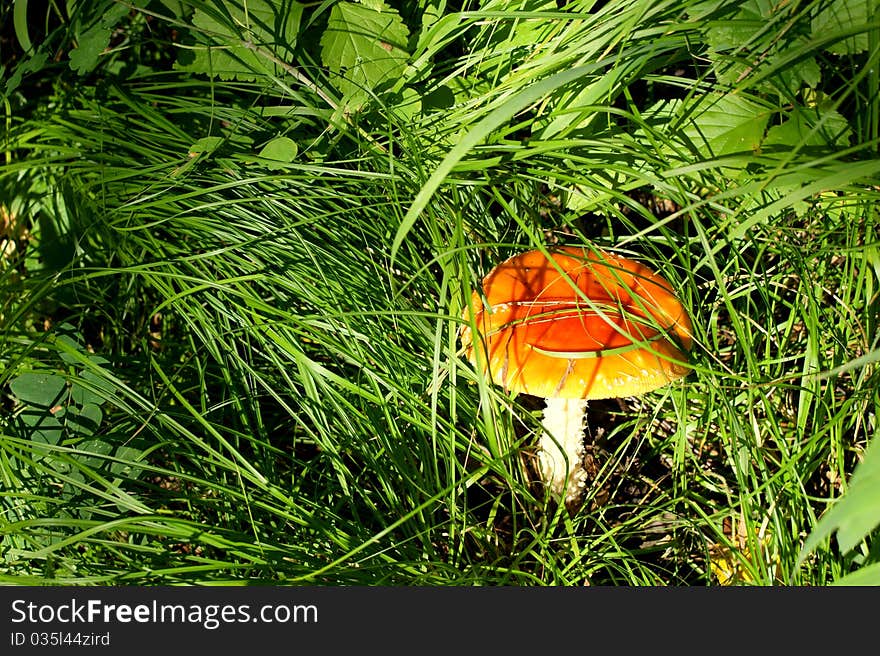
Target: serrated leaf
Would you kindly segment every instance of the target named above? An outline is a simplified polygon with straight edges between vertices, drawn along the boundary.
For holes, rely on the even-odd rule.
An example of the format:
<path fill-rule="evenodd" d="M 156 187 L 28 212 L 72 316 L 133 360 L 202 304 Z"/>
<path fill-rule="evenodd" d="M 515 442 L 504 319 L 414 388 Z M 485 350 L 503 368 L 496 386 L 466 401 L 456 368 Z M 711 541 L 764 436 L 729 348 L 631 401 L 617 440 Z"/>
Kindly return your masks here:
<path fill-rule="evenodd" d="M 409 55 L 406 49 L 408 31 L 399 14 L 385 5 L 381 11 L 353 2 L 343 1 L 333 6 L 321 42 L 321 55 L 323 63 L 332 72 L 340 76 L 333 80 L 346 99 L 345 105 L 358 106 L 368 99 L 369 92 L 400 79 L 404 72 Z"/>
<path fill-rule="evenodd" d="M 773 44 L 770 52 L 758 53 L 750 45 L 766 28 L 767 22 L 782 12 L 790 12 L 790 7 L 785 4 L 761 0 L 748 0 L 739 5 L 738 13 L 729 18 L 707 21 L 709 26 L 705 32 L 718 81 L 722 85 L 735 86 L 740 78 L 760 69 L 776 67 L 776 62 L 784 59 L 777 72 L 784 88 L 793 92 L 803 84 L 812 88 L 818 85 L 821 73 L 815 58 L 802 55 L 791 57 L 799 50 L 809 49 L 808 40 L 802 37 L 790 41 L 781 40 Z"/>
<path fill-rule="evenodd" d="M 815 146 L 828 147 L 849 145 L 851 133 L 851 128 L 847 119 L 834 110 L 824 110 L 816 108 L 796 108 L 786 121 L 769 129 L 763 147 L 772 147 L 791 148 L 797 146 Z"/>
<path fill-rule="evenodd" d="M 776 200 L 744 215 L 727 234 L 727 238 L 732 241 L 744 237 L 747 232 L 755 226 L 767 222 L 769 219 L 790 208 L 795 207 L 802 201 L 819 194 L 853 184 L 868 184 L 880 174 L 880 160 L 874 159 L 855 162 L 837 161 L 818 164 L 813 167 L 799 169 L 781 174 L 773 179 L 772 184 L 776 189 L 785 191 L 783 195 L 778 195 Z"/>
<path fill-rule="evenodd" d="M 869 41 L 868 29 L 869 23 L 868 7 L 870 3 L 865 0 L 837 0 L 826 4 L 824 9 L 813 18 L 811 27 L 813 38 L 826 38 L 831 35 L 838 33 L 842 35 L 848 32 L 858 32 L 825 47 L 828 52 L 839 55 L 851 55 L 864 52 L 868 49 Z"/>
<path fill-rule="evenodd" d="M 69 67 L 81 75 L 89 73 L 97 66 L 100 56 L 109 46 L 112 32 L 120 20 L 128 14 L 129 9 L 121 3 L 115 3 L 109 6 L 99 21 L 77 35 L 77 47 L 72 50 L 69 55 Z"/>
<path fill-rule="evenodd" d="M 757 151 L 763 138 L 765 129 L 771 113 L 768 109 L 739 95 L 733 94 L 725 94 L 712 103 L 711 96 L 703 96 L 707 102 L 694 111 L 694 119 L 691 125 L 686 128 L 685 132 L 698 147 L 703 146 L 707 155 L 720 156 L 742 152 Z"/>
<path fill-rule="evenodd" d="M 683 148 L 694 151 L 702 158 L 708 160 L 726 155 L 743 154 L 748 156 L 759 149 L 771 111 L 756 103 L 736 94 L 721 95 L 709 93 L 687 100 L 661 101 L 646 109 L 642 114 L 643 119 L 652 127 L 652 132 L 662 136 L 664 151 L 676 159 L 681 159 Z M 731 169 L 734 175 L 740 169 Z"/>
<path fill-rule="evenodd" d="M 847 553 L 857 546 L 866 536 L 880 525 L 880 441 L 874 436 L 865 451 L 862 460 L 856 467 L 850 479 L 848 491 L 819 520 L 806 540 L 801 553 L 801 559 L 815 548 L 824 539 L 836 532 L 838 545 L 842 553 Z"/>
<path fill-rule="evenodd" d="M 798 63 L 788 65 L 785 69 L 780 71 L 780 75 L 786 82 L 787 89 L 795 89 L 802 85 L 804 85 L 812 89 L 816 88 L 819 84 L 821 80 L 821 69 L 815 58 L 809 57 Z"/>
<path fill-rule="evenodd" d="M 196 9 L 192 21 L 201 43 L 194 48 L 181 50 L 175 67 L 179 69 L 226 79 L 253 80 L 266 73 L 275 73 L 276 65 L 267 54 L 287 63 L 290 59 L 290 50 L 295 44 L 303 9 L 300 3 L 290 0 L 228 0 L 222 4 L 229 16 L 221 12 L 211 13 L 201 8 Z M 250 43 L 256 48 L 264 50 L 267 55 L 245 45 Z"/>
<path fill-rule="evenodd" d="M 607 190 L 587 185 L 571 185 L 562 196 L 562 204 L 570 210 L 581 213 L 593 211 L 602 204 L 614 198 L 614 194 L 611 190 L 617 185 L 624 182 L 624 176 L 611 171 L 605 173 L 610 179 L 607 184 Z"/>
<path fill-rule="evenodd" d="M 110 45 L 111 30 L 99 24 L 92 27 L 79 36 L 77 47 L 70 52 L 69 67 L 81 75 L 89 73 L 96 67 L 101 53 Z"/>
<path fill-rule="evenodd" d="M 654 124 L 665 125 L 685 139 L 686 143 L 698 151 L 706 159 L 739 153 L 757 152 L 763 139 L 765 128 L 772 112 L 763 106 L 738 94 L 711 94 L 699 95 L 688 101 L 661 102 L 646 110 L 644 118 Z"/>
<path fill-rule="evenodd" d="M 766 57 L 766 67 L 774 71 L 773 76 L 769 78 L 773 83 L 770 87 L 779 90 L 787 91 L 786 95 L 794 95 L 796 91 L 804 86 L 815 89 L 821 80 L 821 68 L 814 57 L 805 55 L 811 47 L 807 39 L 799 38 L 792 41 Z M 768 86 L 767 81 L 759 86 Z"/>
<path fill-rule="evenodd" d="M 709 45 L 716 75 L 720 84 L 728 86 L 735 84 L 738 78 L 748 73 L 750 66 L 741 60 L 742 55 L 740 51 L 751 41 L 755 34 L 765 28 L 766 20 L 766 13 L 770 10 L 762 0 L 747 0 L 740 5 L 736 14 L 728 18 L 707 21 L 708 26 L 705 32 L 707 44 Z M 689 15 L 693 16 L 694 9 L 689 9 Z M 719 8 L 714 6 L 713 11 Z"/>
<path fill-rule="evenodd" d="M 727 0 L 707 0 L 700 2 L 694 2 L 687 7 L 687 16 L 693 21 L 704 21 L 712 17 L 718 11 L 726 6 Z"/>
<path fill-rule="evenodd" d="M 767 20 L 780 8 L 780 4 L 769 0 L 745 0 L 734 5 L 721 3 L 698 5 L 688 8 L 688 15 L 693 19 L 698 17 L 700 13 L 706 11 L 713 12 L 733 6 L 737 7 L 737 12 L 728 18 L 718 18 L 707 22 L 706 39 L 712 50 L 717 52 L 741 48 L 747 44 L 755 34 L 765 28 Z"/>

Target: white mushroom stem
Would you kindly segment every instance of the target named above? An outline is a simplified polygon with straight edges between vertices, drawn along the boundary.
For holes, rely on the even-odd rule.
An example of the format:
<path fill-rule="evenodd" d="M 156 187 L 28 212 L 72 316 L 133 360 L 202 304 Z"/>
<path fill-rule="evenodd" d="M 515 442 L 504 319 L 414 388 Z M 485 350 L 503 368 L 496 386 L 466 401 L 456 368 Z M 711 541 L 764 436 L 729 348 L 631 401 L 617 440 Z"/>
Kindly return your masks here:
<path fill-rule="evenodd" d="M 542 423 L 544 429 L 540 438 L 538 454 L 541 474 L 551 493 L 558 497 L 564 496 L 565 503 L 569 504 L 579 500 L 586 485 L 587 472 L 583 469 L 584 447 L 584 428 L 586 416 L 587 403 L 586 399 L 547 398 Z"/>

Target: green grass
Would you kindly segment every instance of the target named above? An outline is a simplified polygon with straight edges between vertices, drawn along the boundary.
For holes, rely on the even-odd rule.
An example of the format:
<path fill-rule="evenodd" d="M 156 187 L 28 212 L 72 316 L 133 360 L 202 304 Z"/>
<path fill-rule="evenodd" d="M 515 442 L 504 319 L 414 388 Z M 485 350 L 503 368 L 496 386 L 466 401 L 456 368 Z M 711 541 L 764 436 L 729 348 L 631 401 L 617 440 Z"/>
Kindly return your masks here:
<path fill-rule="evenodd" d="M 845 554 L 828 538 L 799 563 L 803 542 L 831 501 L 840 496 L 877 427 L 880 246 L 878 239 L 878 29 L 874 21 L 857 23 L 867 47 L 845 49 L 846 26 L 810 33 L 823 2 L 783 8 L 756 22 L 747 12 L 770 11 L 762 4 L 661 2 L 463 4 L 429 27 L 422 4 L 401 13 L 410 29 L 410 72 L 354 97 L 322 63 L 317 37 L 330 9 L 310 6 L 291 51 L 256 50 L 268 67 L 228 81 L 172 67 L 187 22 L 157 1 L 121 16 L 114 42 L 85 75 L 47 59 L 6 93 L 0 206 L 20 227 L 4 244 L 0 303 L 0 543 L 2 580 L 29 583 L 88 584 L 254 583 L 480 585 L 711 585 L 720 581 L 710 562 L 726 557 L 735 583 L 825 585 L 878 559 L 869 536 Z M 590 243 L 645 262 L 670 280 L 695 321 L 691 376 L 642 398 L 591 404 L 589 433 L 594 477 L 582 509 L 572 516 L 544 498 L 530 470 L 541 405 L 493 387 L 460 356 L 458 316 L 471 291 L 497 261 L 537 245 Z M 47 48 L 79 41 L 95 19 L 82 7 L 71 16 L 48 15 Z M 43 405 L 20 397 L 28 371 L 66 380 L 59 397 Z M 261 158 L 261 148 L 280 135 L 297 144 L 290 162 Z M 3 52 L 6 74 L 35 60 Z"/>

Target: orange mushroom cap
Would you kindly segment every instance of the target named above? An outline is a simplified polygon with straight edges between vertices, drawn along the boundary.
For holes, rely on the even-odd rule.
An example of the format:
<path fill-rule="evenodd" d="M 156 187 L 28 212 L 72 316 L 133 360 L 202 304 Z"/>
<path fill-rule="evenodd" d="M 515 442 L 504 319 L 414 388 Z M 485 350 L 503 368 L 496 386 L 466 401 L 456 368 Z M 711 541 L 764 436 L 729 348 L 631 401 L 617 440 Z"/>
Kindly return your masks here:
<path fill-rule="evenodd" d="M 494 381 L 514 393 L 526 393 L 544 397 L 596 399 L 638 395 L 658 388 L 689 373 L 685 351 L 692 346 L 692 325 L 687 312 L 675 296 L 669 283 L 642 263 L 593 249 L 563 246 L 550 252 L 550 259 L 538 249 L 522 253 L 499 264 L 482 282 L 487 308 L 476 291 L 463 314 L 468 323 L 460 333 L 467 357 L 476 365 L 478 348 L 482 353 L 480 359 Z M 470 325 L 470 310 L 479 335 L 474 339 Z"/>

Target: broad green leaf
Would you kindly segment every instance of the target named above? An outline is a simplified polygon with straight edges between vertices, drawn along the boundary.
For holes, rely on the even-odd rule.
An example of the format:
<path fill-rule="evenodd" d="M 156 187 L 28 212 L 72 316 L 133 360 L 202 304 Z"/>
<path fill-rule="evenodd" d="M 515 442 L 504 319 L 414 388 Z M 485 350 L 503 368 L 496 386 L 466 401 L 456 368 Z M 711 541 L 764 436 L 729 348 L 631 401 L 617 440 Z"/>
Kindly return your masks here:
<path fill-rule="evenodd" d="M 801 552 L 801 560 L 827 537 L 836 532 L 838 545 L 842 554 L 852 550 L 880 524 L 880 442 L 875 434 L 864 452 L 862 461 L 856 466 L 850 480 L 848 490 L 820 519 L 805 542 Z"/>
<path fill-rule="evenodd" d="M 260 150 L 259 155 L 263 159 L 267 160 L 266 165 L 270 167 L 274 167 L 273 161 L 282 164 L 291 163 L 295 158 L 298 152 L 298 147 L 295 141 L 285 136 L 280 136 L 271 140 Z"/>
<path fill-rule="evenodd" d="M 870 3 L 866 0 L 837 0 L 825 4 L 825 8 L 812 19 L 812 30 L 813 38 L 826 38 L 833 34 L 847 35 L 846 37 L 829 45 L 825 50 L 838 55 L 850 55 L 865 52 L 868 48 L 869 38 L 868 31 L 869 21 L 868 8 Z"/>
<path fill-rule="evenodd" d="M 142 469 L 134 464 L 140 460 L 144 454 L 143 450 L 124 445 L 117 448 L 114 457 L 123 462 L 113 462 L 110 466 L 110 470 L 114 475 L 134 478 L 138 476 Z"/>
<path fill-rule="evenodd" d="M 833 582 L 832 586 L 880 586 L 880 563 L 873 563 L 873 564 L 865 566 Z"/>
<path fill-rule="evenodd" d="M 22 423 L 28 427 L 32 441 L 58 445 L 64 432 L 61 420 L 65 413 L 65 407 L 60 403 L 65 399 L 66 381 L 62 376 L 50 373 L 28 373 L 21 374 L 10 382 L 10 390 L 26 406 L 18 416 Z"/>
<path fill-rule="evenodd" d="M 51 465 L 61 473 L 65 474 L 66 478 L 60 492 L 60 497 L 68 506 L 58 512 L 60 516 L 87 518 L 91 516 L 91 512 L 88 507 L 74 501 L 79 496 L 82 494 L 82 486 L 86 483 L 84 474 L 67 461 L 56 460 Z"/>
<path fill-rule="evenodd" d="M 70 68 L 82 75 L 91 72 L 97 65 L 100 54 L 110 45 L 111 30 L 99 24 L 92 27 L 79 36 L 77 47 L 70 52 Z"/>
<path fill-rule="evenodd" d="M 323 63 L 332 72 L 339 76 L 333 81 L 346 98 L 345 105 L 357 107 L 368 99 L 371 91 L 398 81 L 404 73 L 409 55 L 407 51 L 408 30 L 397 12 L 385 6 L 381 11 L 353 2 L 343 1 L 333 6 L 321 42 L 321 55 Z"/>
<path fill-rule="evenodd" d="M 99 406 L 93 403 L 87 403 L 81 407 L 69 407 L 65 417 L 65 424 L 70 431 L 78 435 L 87 436 L 93 435 L 99 427 L 103 418 L 103 414 Z"/>
<path fill-rule="evenodd" d="M 611 96 L 616 85 L 630 73 L 625 64 L 614 68 L 603 75 L 592 76 L 584 81 L 582 87 L 577 91 L 560 93 L 553 105 L 553 110 L 548 119 L 536 121 L 536 137 L 542 140 L 548 140 L 558 136 L 570 127 L 583 131 L 598 117 L 604 116 L 601 112 L 597 112 L 595 107 L 603 105 Z M 538 128 L 542 123 L 546 124 Z"/>
<path fill-rule="evenodd" d="M 834 110 L 829 110 L 813 108 L 795 108 L 786 121 L 769 129 L 766 138 L 763 143 L 763 148 L 772 147 L 792 148 L 796 146 L 819 146 L 823 147 L 848 146 L 851 134 L 851 129 L 847 119 Z"/>
<path fill-rule="evenodd" d="M 405 121 L 410 122 L 414 120 L 422 111 L 424 106 L 422 97 L 416 90 L 410 87 L 405 87 L 396 95 L 393 105 L 393 110 L 397 117 Z"/>
<path fill-rule="evenodd" d="M 784 39 L 775 42 L 768 52 L 749 54 L 752 47 L 768 30 L 768 21 L 783 19 L 782 12 L 790 13 L 791 7 L 785 3 L 770 2 L 766 0 L 748 0 L 740 5 L 737 13 L 730 18 L 708 21 L 706 36 L 718 81 L 722 85 L 735 86 L 739 79 L 768 68 L 774 69 L 779 61 L 778 75 L 782 88 L 793 94 L 803 83 L 812 88 L 819 83 L 821 72 L 815 58 L 797 53 L 798 49 L 807 48 L 807 39 L 802 37 L 788 41 Z"/>
<path fill-rule="evenodd" d="M 76 458 L 89 467 L 96 469 L 100 467 L 108 461 L 100 456 L 108 456 L 113 450 L 113 446 L 104 440 L 96 439 L 88 439 L 78 444 L 76 448 L 78 452 Z"/>
<path fill-rule="evenodd" d="M 10 388 L 13 394 L 22 402 L 42 408 L 50 408 L 61 399 L 67 381 L 61 376 L 50 373 L 27 373 L 21 374 L 10 382 Z"/>
<path fill-rule="evenodd" d="M 689 5 L 686 12 L 689 18 L 693 21 L 706 21 L 714 16 L 718 11 L 727 6 L 727 0 L 705 0 L 701 2 L 694 2 Z"/>
<path fill-rule="evenodd" d="M 76 253 L 76 238 L 72 233 L 70 216 L 65 202 L 58 202 L 41 212 L 38 218 L 39 234 L 37 247 L 44 267 L 59 270 L 70 264 Z M 56 198 L 61 199 L 60 193 Z"/>
<path fill-rule="evenodd" d="M 769 109 L 738 94 L 723 94 L 709 93 L 697 96 L 687 101 L 659 102 L 644 112 L 643 117 L 660 131 L 665 132 L 670 136 L 678 135 L 688 147 L 697 151 L 702 158 L 708 159 L 741 153 L 757 152 L 764 137 L 765 128 L 772 113 Z"/>
<path fill-rule="evenodd" d="M 571 210 L 584 213 L 594 211 L 601 203 L 609 201 L 614 195 L 611 190 L 625 183 L 626 179 L 624 175 L 612 170 L 603 172 L 607 190 L 587 185 L 573 185 L 567 188 L 563 196 L 562 201 L 565 207 Z"/>
<path fill-rule="evenodd" d="M 773 9 L 772 4 L 764 0 L 747 0 L 739 4 L 738 12 L 729 18 L 707 21 L 706 38 L 707 42 L 714 52 L 724 52 L 738 49 L 746 46 L 761 29 L 765 27 L 767 17 L 771 14 Z M 700 10 L 699 6 L 688 10 L 688 14 L 693 18 Z M 719 8 L 713 7 L 713 11 Z"/>
<path fill-rule="evenodd" d="M 129 9 L 123 3 L 113 3 L 106 11 L 99 21 L 77 35 L 77 47 L 72 50 L 69 55 L 69 62 L 70 68 L 82 75 L 89 73 L 97 66 L 100 56 L 109 46 L 112 33 L 119 21 L 128 14 Z"/>
<path fill-rule="evenodd" d="M 292 0 L 277 1 L 265 0 L 227 0 L 222 4 L 229 16 L 221 12 L 209 12 L 202 8 L 197 8 L 191 21 L 201 42 L 194 48 L 183 49 L 179 52 L 176 68 L 223 79 L 253 80 L 265 73 L 276 73 L 276 65 L 272 60 L 273 56 L 283 62 L 289 62 L 291 49 L 295 43 L 303 9 L 301 4 Z"/>
<path fill-rule="evenodd" d="M 833 162 L 824 166 L 820 165 L 810 168 L 803 168 L 790 172 L 785 172 L 773 179 L 771 184 L 780 189 L 785 189 L 789 192 L 768 205 L 763 206 L 735 224 L 728 233 L 728 240 L 741 239 L 752 227 L 766 222 L 772 217 L 806 199 L 829 190 L 842 188 L 848 185 L 857 185 L 866 184 L 880 174 L 880 160 L 870 159 L 859 162 Z"/>
<path fill-rule="evenodd" d="M 84 355 L 85 349 L 82 343 L 82 336 L 72 324 L 65 322 L 58 325 L 55 329 L 55 344 L 58 348 L 61 358 L 69 364 L 76 364 L 81 363 L 81 359 Z"/>
<path fill-rule="evenodd" d="M 17 89 L 25 75 L 40 71 L 45 65 L 48 60 L 48 56 L 45 52 L 38 50 L 31 56 L 21 61 L 16 65 L 12 74 L 7 78 L 5 86 L 5 93 L 7 96 L 13 93 Z"/>
<path fill-rule="evenodd" d="M 797 49 L 801 47 L 806 47 L 807 39 L 799 39 L 785 50 L 770 57 L 771 65 L 786 57 L 786 61 L 779 61 L 778 74 L 783 83 L 784 88 L 790 91 L 795 91 L 803 86 L 815 89 L 821 81 L 821 68 L 814 57 L 804 57 L 792 60 L 790 56 L 801 57 Z"/>
<path fill-rule="evenodd" d="M 100 396 L 96 394 L 89 389 L 73 380 L 71 383 L 70 392 L 70 397 L 71 401 L 79 406 L 83 406 L 89 404 L 100 404 L 104 402 L 104 399 Z"/>
<path fill-rule="evenodd" d="M 745 152 L 757 152 L 764 136 L 764 131 L 771 114 L 770 110 L 738 94 L 727 94 L 719 96 L 715 94 L 707 94 L 699 97 L 695 104 L 687 108 L 688 119 L 684 126 L 683 132 L 694 146 L 706 157 L 716 157 Z"/>
<path fill-rule="evenodd" d="M 767 18 L 772 11 L 763 0 L 748 0 L 741 4 L 737 13 L 726 19 L 707 21 L 706 41 L 710 49 L 710 58 L 719 83 L 724 86 L 731 87 L 736 85 L 739 78 L 747 76 L 754 66 L 748 59 L 749 45 L 762 30 L 766 29 Z"/>
<path fill-rule="evenodd" d="M 222 145 L 224 141 L 224 137 L 214 136 L 207 136 L 199 139 L 189 147 L 189 153 L 196 155 L 203 154 L 210 154 Z"/>
<path fill-rule="evenodd" d="M 169 10 L 176 19 L 184 18 L 187 14 L 187 3 L 183 0 L 159 0 L 160 3 Z"/>
<path fill-rule="evenodd" d="M 456 100 L 455 92 L 448 86 L 443 85 L 435 88 L 421 96 L 421 102 L 422 110 L 428 113 L 434 110 L 444 110 L 450 108 L 455 104 Z"/>
<path fill-rule="evenodd" d="M 116 394 L 117 388 L 108 378 L 100 375 L 91 370 L 82 371 L 81 377 L 90 383 L 92 387 L 96 388 L 102 391 L 106 397 Z"/>
<path fill-rule="evenodd" d="M 60 417 L 63 418 L 64 410 L 62 409 L 53 414 L 49 408 L 35 407 L 29 407 L 20 413 L 19 417 L 22 423 L 29 429 L 30 437 L 34 442 L 53 445 L 57 445 L 61 440 L 64 430 Z M 44 455 L 49 452 L 40 450 L 40 454 Z"/>
<path fill-rule="evenodd" d="M 548 34 L 560 24 L 556 21 L 548 20 L 535 13 L 540 12 L 556 12 L 558 8 L 555 0 L 521 0 L 514 2 L 507 0 L 484 0 L 481 4 L 481 10 L 487 12 L 503 12 L 506 16 L 493 20 L 485 21 L 483 34 L 470 44 L 471 51 L 480 53 L 481 59 L 488 59 L 500 55 L 509 63 L 517 58 L 517 49 L 522 49 L 524 54 L 530 51 L 547 38 Z"/>

